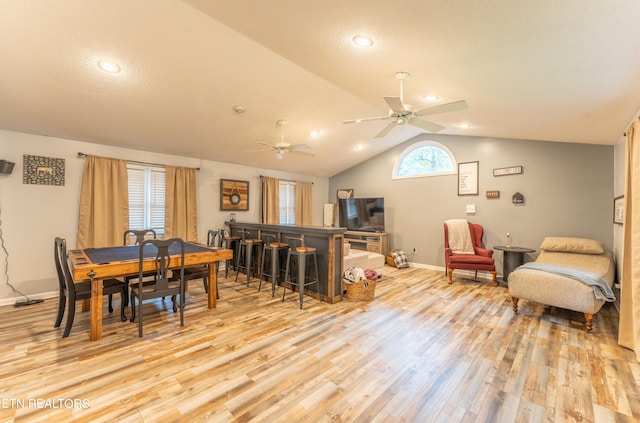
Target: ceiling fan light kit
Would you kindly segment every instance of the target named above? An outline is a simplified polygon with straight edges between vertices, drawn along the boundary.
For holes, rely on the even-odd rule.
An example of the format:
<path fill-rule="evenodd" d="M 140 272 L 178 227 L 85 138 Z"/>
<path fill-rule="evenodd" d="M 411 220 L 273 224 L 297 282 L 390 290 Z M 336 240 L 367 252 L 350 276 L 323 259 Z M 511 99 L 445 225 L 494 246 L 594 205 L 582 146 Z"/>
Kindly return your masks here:
<path fill-rule="evenodd" d="M 403 102 L 403 89 L 404 82 L 410 78 L 410 73 L 401 71 L 395 73 L 395 78 L 400 81 L 400 97 L 388 96 L 383 96 L 383 99 L 390 108 L 388 116 L 365 118 L 343 121 L 344 124 L 353 123 L 359 123 L 372 120 L 393 120 L 374 137 L 381 138 L 385 136 L 397 125 L 410 124 L 428 132 L 436 133 L 446 128 L 442 126 L 421 118 L 423 116 L 440 113 L 450 112 L 468 108 L 468 104 L 463 100 L 452 102 L 415 110 L 413 106 Z"/>

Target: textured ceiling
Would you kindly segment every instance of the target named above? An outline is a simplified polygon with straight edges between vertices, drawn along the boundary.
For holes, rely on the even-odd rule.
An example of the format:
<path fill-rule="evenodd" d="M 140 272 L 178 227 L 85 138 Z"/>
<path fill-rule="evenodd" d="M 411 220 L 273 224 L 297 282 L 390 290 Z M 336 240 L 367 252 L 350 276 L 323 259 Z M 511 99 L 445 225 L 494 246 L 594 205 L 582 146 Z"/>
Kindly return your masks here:
<path fill-rule="evenodd" d="M 328 177 L 423 132 L 412 126 L 397 127 L 381 140 L 373 138 L 387 123 L 382 121 L 343 125 L 343 120 L 387 114 L 382 95 L 400 95 L 396 71 L 407 71 L 413 75 L 404 85 L 404 100 L 418 108 L 430 106 L 422 96 L 433 94 L 445 102 L 466 99 L 469 109 L 429 116 L 430 120 L 447 128 L 441 133 L 550 141 L 615 144 L 640 106 L 640 3 L 636 0 L 497 1 L 371 0 L 250 0 L 160 0 L 154 1 L 0 0 L 0 129 L 3 129 Z M 252 152 L 263 147 L 256 142 L 280 142 L 279 119 L 286 119 L 285 142 L 311 144 L 315 157 L 289 153 L 279 161 L 272 152 Z M 123 70 L 114 76 L 98 70 L 95 62 L 104 58 L 117 61 Z M 372 49 L 355 48 L 350 39 L 361 32 L 376 40 Z M 234 105 L 245 106 L 245 114 L 234 113 Z M 318 138 L 310 137 L 311 130 L 321 130 Z M 465 121 L 471 128 L 457 127 Z"/>

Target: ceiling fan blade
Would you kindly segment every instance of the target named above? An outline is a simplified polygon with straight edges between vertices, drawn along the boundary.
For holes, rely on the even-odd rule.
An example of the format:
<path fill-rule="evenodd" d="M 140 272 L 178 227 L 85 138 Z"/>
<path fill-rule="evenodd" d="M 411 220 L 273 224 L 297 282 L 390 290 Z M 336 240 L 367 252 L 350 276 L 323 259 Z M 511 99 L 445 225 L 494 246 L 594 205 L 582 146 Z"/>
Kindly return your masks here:
<path fill-rule="evenodd" d="M 390 116 L 379 116 L 381 117 L 361 118 L 362 119 L 349 120 L 343 121 L 344 124 L 353 123 L 358 123 L 366 121 L 379 120 L 385 120 L 390 118 Z"/>
<path fill-rule="evenodd" d="M 387 134 L 394 128 L 397 123 L 398 122 L 394 121 L 385 126 L 385 128 L 376 135 L 375 138 L 381 138 L 385 136 Z"/>
<path fill-rule="evenodd" d="M 420 109 L 414 112 L 416 116 L 422 116 L 440 113 L 455 111 L 465 109 L 469 107 L 465 100 L 461 100 L 455 102 L 447 103 Z"/>
<path fill-rule="evenodd" d="M 383 96 L 383 98 L 392 111 L 396 113 L 403 113 L 405 110 L 404 104 L 400 98 L 401 97 Z"/>
<path fill-rule="evenodd" d="M 311 149 L 311 147 L 307 144 L 295 144 L 290 146 L 286 148 L 291 151 L 300 150 Z"/>
<path fill-rule="evenodd" d="M 408 121 L 408 123 L 412 125 L 433 133 L 436 133 L 446 128 L 444 128 L 444 127 L 428 121 L 417 118 L 413 118 Z"/>
<path fill-rule="evenodd" d="M 301 150 L 292 150 L 289 152 L 299 154 L 304 154 L 310 156 L 315 156 L 316 154 L 312 152 Z"/>
<path fill-rule="evenodd" d="M 269 143 L 258 141 L 256 142 L 259 144 L 264 145 L 269 147 L 273 149 L 277 149 L 278 147 L 275 145 Z"/>
<path fill-rule="evenodd" d="M 245 150 L 245 152 L 265 152 L 272 151 L 272 149 L 258 149 L 254 150 Z"/>

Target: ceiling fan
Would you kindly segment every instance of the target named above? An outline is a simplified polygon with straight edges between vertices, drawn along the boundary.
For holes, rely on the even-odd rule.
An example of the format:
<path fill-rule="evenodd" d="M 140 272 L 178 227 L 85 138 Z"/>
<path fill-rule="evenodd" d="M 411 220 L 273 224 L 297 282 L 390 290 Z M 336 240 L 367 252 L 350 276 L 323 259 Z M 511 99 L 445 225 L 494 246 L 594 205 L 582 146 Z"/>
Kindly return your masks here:
<path fill-rule="evenodd" d="M 374 138 L 382 138 L 388 133 L 397 125 L 409 124 L 430 132 L 438 132 L 444 129 L 444 127 L 420 118 L 423 116 L 434 114 L 460 110 L 468 108 L 468 104 L 463 100 L 429 107 L 416 110 L 411 105 L 403 103 L 403 84 L 411 75 L 407 72 L 398 72 L 394 75 L 400 82 L 400 96 L 383 96 L 384 100 L 390 108 L 388 116 L 374 117 L 343 121 L 343 123 L 357 123 L 374 120 L 393 120 L 382 129 Z"/>
<path fill-rule="evenodd" d="M 266 146 L 270 149 L 262 150 L 252 150 L 255 151 L 276 151 L 276 159 L 282 159 L 286 153 L 290 152 L 295 153 L 301 153 L 306 154 L 311 156 L 315 156 L 315 154 L 306 150 L 312 149 L 308 144 L 290 144 L 284 141 L 284 127 L 287 123 L 286 120 L 281 119 L 276 122 L 281 128 L 281 140 L 276 144 L 272 144 L 258 141 L 257 143 Z"/>

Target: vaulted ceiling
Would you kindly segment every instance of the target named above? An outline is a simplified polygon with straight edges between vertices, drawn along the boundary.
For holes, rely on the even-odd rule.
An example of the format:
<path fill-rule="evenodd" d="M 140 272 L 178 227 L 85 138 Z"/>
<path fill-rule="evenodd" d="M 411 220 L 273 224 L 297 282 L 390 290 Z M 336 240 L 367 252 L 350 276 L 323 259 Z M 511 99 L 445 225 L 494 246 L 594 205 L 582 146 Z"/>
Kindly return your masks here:
<path fill-rule="evenodd" d="M 374 138 L 389 121 L 343 124 L 343 120 L 387 115 L 389 109 L 381 96 L 399 96 L 401 87 L 394 75 L 401 70 L 412 75 L 404 84 L 404 102 L 419 108 L 465 99 L 470 108 L 428 116 L 428 120 L 445 127 L 444 134 L 614 145 L 640 107 L 640 4 L 637 0 L 495 1 L 399 0 L 394 2 L 375 0 L 160 0 L 152 1 L 110 0 L 1 0 L 0 5 L 0 129 L 322 176 L 331 176 L 425 131 L 410 125 L 399 125 L 382 138 Z M 285 143 L 307 143 L 316 156 L 288 153 L 281 159 L 256 142 L 279 143 L 284 135 Z M 120 73 L 109 74 L 96 67 L 99 60 L 112 60 L 120 66 Z M 361 33 L 374 39 L 373 47 L 357 47 L 351 40 Z M 288 121 L 283 134 L 276 122 L 281 119 Z M 438 96 L 437 102 L 428 102 L 427 95 Z M 233 110 L 242 105 L 244 113 Z"/>

